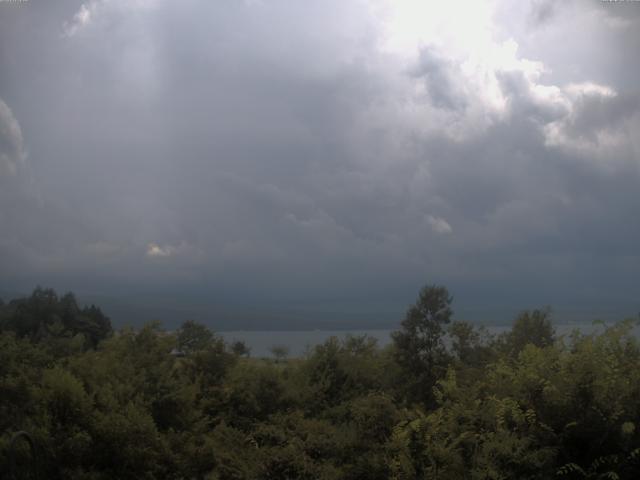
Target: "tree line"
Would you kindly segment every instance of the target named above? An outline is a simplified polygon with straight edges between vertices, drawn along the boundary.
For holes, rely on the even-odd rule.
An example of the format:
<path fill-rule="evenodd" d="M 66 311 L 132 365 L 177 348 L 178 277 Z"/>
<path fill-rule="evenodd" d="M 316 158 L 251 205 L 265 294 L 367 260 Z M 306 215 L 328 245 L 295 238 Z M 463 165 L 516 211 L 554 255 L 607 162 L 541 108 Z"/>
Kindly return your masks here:
<path fill-rule="evenodd" d="M 38 288 L 28 297 L 0 303 L 0 471 L 17 478 L 80 479 L 543 479 L 636 479 L 640 474 L 640 345 L 634 331 L 638 320 L 625 320 L 587 335 L 578 331 L 560 338 L 555 334 L 549 308 L 520 313 L 507 333 L 495 336 L 472 324 L 453 320 L 452 297 L 444 286 L 426 285 L 408 310 L 389 346 L 381 349 L 370 336 L 332 337 L 300 358 L 251 358 L 249 349 L 240 342 L 229 344 L 204 325 L 188 320 L 175 332 L 164 331 L 159 323 L 114 331 L 108 318 L 97 306 L 80 307 L 72 293 L 59 297 L 53 290 Z M 28 431 L 37 447 L 34 455 L 24 442 L 10 442 L 17 431 Z"/>

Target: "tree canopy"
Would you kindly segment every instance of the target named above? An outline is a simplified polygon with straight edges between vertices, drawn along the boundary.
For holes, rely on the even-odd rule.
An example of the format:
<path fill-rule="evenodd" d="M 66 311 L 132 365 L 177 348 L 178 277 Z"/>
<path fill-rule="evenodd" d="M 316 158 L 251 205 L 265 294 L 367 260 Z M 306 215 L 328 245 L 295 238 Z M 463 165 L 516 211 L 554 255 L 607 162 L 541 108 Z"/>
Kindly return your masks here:
<path fill-rule="evenodd" d="M 87 310 L 105 321 L 98 308 L 80 308 L 71 294 L 60 298 L 51 290 L 37 289 L 32 296 L 0 305 L 0 472 L 9 472 L 11 438 L 16 431 L 28 431 L 38 448 L 37 463 L 22 443 L 14 451 L 17 478 L 28 478 L 28 470 L 39 469 L 40 478 L 73 480 L 132 479 L 346 479 L 550 479 L 635 479 L 640 477 L 640 343 L 636 335 L 638 322 L 630 319 L 592 332 L 555 337 L 547 309 L 524 313 L 515 319 L 512 330 L 497 338 L 467 322 L 451 321 L 451 297 L 445 288 L 429 286 L 422 290 L 388 347 L 380 348 L 374 338 L 359 336 L 332 337 L 301 358 L 251 358 L 238 345 L 228 344 L 205 325 L 187 321 L 176 332 L 166 332 L 155 322 L 140 328 L 105 329 L 91 342 Z M 184 355 L 172 354 L 179 345 Z"/>
<path fill-rule="evenodd" d="M 446 353 L 443 342 L 445 327 L 449 322 L 453 313 L 451 306 L 453 299 L 445 286 L 427 285 L 420 290 L 416 303 L 410 306 L 404 319 L 401 323 L 401 330 L 395 332 L 391 335 L 395 346 L 394 354 L 397 362 L 405 373 L 403 380 L 404 385 L 411 399 L 417 401 L 432 402 L 431 392 L 439 375 L 443 373 L 446 363 Z"/>

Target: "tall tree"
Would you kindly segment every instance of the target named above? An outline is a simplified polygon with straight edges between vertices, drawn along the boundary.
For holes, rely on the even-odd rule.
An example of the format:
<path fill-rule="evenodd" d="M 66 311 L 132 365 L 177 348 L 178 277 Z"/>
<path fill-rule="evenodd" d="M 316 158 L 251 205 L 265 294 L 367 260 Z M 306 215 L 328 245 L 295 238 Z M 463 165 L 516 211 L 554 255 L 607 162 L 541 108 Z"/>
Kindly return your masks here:
<path fill-rule="evenodd" d="M 517 355 L 528 343 L 540 348 L 548 347 L 553 344 L 555 339 L 555 332 L 551 322 L 551 309 L 548 307 L 540 310 L 538 309 L 531 311 L 524 311 L 515 320 L 511 331 L 506 336 L 506 342 L 507 350 L 513 355 Z"/>
<path fill-rule="evenodd" d="M 452 298 L 445 286 L 427 285 L 421 289 L 416 303 L 410 306 L 401 325 L 401 330 L 393 333 L 392 337 L 395 348 L 394 355 L 405 374 L 405 380 L 408 390 L 409 400 L 424 402 L 430 404 L 433 398 L 432 389 L 436 381 L 444 372 L 444 366 L 446 362 L 446 352 L 442 339 L 445 332 L 444 326 L 449 323 L 453 312 L 451 308 Z"/>
<path fill-rule="evenodd" d="M 204 350 L 211 345 L 215 338 L 214 334 L 204 325 L 200 323 L 190 320 L 188 320 L 183 323 L 178 331 L 177 341 L 178 343 L 178 349 L 185 353 L 191 353 L 197 351 Z"/>

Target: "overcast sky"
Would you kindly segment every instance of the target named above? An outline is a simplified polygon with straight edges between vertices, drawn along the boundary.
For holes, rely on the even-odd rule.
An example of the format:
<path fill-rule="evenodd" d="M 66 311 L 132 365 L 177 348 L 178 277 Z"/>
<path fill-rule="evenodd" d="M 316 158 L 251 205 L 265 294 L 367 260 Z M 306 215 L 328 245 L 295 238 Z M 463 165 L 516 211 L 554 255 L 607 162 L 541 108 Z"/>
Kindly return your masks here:
<path fill-rule="evenodd" d="M 324 0 L 91 0 L 0 2 L 0 291 L 30 291 L 37 283 L 87 295 L 144 296 L 151 301 L 244 305 L 303 305 L 300 322 L 315 315 L 399 315 L 423 283 L 447 284 L 462 308 L 617 305 L 633 314 L 640 304 L 640 2 L 560 1 L 512 1 Z"/>

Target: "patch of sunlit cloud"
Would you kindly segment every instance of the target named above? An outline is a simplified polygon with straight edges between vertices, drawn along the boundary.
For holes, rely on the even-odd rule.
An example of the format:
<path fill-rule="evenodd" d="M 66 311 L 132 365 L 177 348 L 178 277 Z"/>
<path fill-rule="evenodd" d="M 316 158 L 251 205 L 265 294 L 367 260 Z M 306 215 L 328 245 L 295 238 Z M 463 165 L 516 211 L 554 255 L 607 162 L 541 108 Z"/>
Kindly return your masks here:
<path fill-rule="evenodd" d="M 152 242 L 147 245 L 146 256 L 149 257 L 169 257 L 175 254 L 177 250 L 175 246 L 167 245 L 161 246 L 157 244 Z"/>

